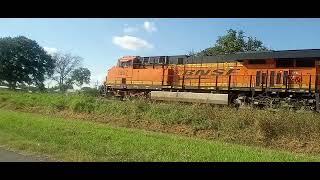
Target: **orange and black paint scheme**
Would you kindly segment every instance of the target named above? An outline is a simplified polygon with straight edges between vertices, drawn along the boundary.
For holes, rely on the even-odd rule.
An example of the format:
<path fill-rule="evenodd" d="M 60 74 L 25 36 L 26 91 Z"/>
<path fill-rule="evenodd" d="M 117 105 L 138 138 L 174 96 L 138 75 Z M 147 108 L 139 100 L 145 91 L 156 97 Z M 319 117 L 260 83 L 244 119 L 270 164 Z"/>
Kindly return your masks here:
<path fill-rule="evenodd" d="M 305 50 L 294 50 L 276 51 L 254 52 L 239 53 L 226 55 L 208 56 L 196 57 L 198 56 L 155 56 L 151 57 L 127 56 L 119 59 L 117 65 L 109 69 L 104 84 L 109 91 L 116 92 L 125 92 L 126 94 L 147 93 L 152 90 L 173 91 L 184 91 L 209 93 L 216 92 L 222 93 L 226 92 L 236 94 L 243 93 L 252 95 L 253 92 L 255 94 L 273 92 L 282 93 L 317 93 L 319 84 L 318 76 L 320 73 L 320 49 L 309 49 Z"/>
<path fill-rule="evenodd" d="M 106 86 L 121 89 L 170 89 L 199 90 L 203 89 L 214 90 L 223 89 L 227 88 L 230 83 L 230 88 L 245 91 L 253 88 L 257 91 L 265 90 L 292 91 L 303 91 L 307 90 L 311 92 L 315 91 L 318 85 L 316 76 L 319 72 L 320 50 L 294 50 L 289 51 L 264 52 L 263 58 L 255 57 L 256 59 L 251 58 L 249 52 L 242 58 L 235 59 L 235 54 L 228 59 L 228 55 L 222 56 L 220 61 L 217 57 L 206 56 L 208 57 L 168 56 L 150 57 L 128 56 L 119 59 L 117 66 L 112 67 L 108 72 L 105 83 Z M 281 52 L 286 58 L 276 57 L 276 52 Z M 177 61 L 169 63 L 169 60 L 177 60 Z M 285 52 L 294 54 L 290 56 Z"/>

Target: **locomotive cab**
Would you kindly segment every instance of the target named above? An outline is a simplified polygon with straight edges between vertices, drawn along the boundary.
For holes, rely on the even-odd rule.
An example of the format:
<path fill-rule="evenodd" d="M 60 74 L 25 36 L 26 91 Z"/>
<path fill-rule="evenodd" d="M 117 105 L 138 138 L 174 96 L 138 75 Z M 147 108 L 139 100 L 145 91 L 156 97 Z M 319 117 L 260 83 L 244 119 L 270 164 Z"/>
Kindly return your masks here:
<path fill-rule="evenodd" d="M 127 67 L 131 67 L 135 69 L 140 67 L 141 66 L 141 62 L 139 58 L 136 56 L 126 56 L 118 60 L 118 67 L 126 68 Z"/>

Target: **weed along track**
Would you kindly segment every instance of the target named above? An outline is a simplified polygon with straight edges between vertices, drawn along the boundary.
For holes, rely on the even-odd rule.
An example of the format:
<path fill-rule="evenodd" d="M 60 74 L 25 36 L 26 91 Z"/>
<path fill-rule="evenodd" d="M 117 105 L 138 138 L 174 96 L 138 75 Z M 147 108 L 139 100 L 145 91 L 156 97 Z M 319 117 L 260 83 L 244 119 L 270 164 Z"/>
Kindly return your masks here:
<path fill-rule="evenodd" d="M 191 104 L 150 102 L 142 100 L 122 101 L 108 100 L 82 95 L 70 95 L 39 93 L 31 93 L 4 91 L 0 91 L 0 108 L 23 112 L 30 112 L 39 114 L 65 118 L 79 119 L 83 120 L 109 124 L 115 127 L 123 127 L 141 129 L 176 134 L 191 137 L 195 137 L 239 144 L 293 152 L 316 154 L 320 153 L 320 127 L 319 114 L 308 112 L 297 113 L 284 110 L 275 111 L 244 109 L 237 109 L 226 107 L 215 107 L 207 105 Z"/>

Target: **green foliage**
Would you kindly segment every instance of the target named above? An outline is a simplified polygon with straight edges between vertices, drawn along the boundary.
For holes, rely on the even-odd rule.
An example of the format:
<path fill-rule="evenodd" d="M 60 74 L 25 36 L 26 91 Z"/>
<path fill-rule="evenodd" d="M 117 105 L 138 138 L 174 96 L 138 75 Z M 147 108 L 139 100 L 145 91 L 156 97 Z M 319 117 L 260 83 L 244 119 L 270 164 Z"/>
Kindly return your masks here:
<path fill-rule="evenodd" d="M 55 109 L 59 110 L 59 111 L 67 109 L 68 105 L 68 104 L 65 98 L 58 98 L 56 101 L 52 102 L 52 107 Z"/>
<path fill-rule="evenodd" d="M 37 42 L 22 36 L 12 38 L 10 37 L 0 38 L 0 81 L 5 81 L 10 88 L 15 89 L 17 85 L 17 83 L 22 84 L 31 84 L 36 85 L 39 89 L 44 89 L 44 81 L 47 76 L 51 76 L 53 73 L 54 65 L 54 61 L 51 56 L 47 54 L 41 46 L 39 46 Z"/>
<path fill-rule="evenodd" d="M 54 61 L 55 59 L 55 66 L 53 79 L 59 84 L 59 87 L 60 91 L 66 91 L 69 87 L 73 85 L 73 82 L 71 78 L 72 72 L 78 67 L 79 67 L 81 62 L 83 58 L 79 57 L 80 56 L 75 56 L 69 53 L 55 53 L 53 56 Z"/>
<path fill-rule="evenodd" d="M 86 83 L 88 84 L 90 82 L 90 78 L 91 74 L 90 70 L 86 68 L 81 68 L 83 67 L 76 69 L 72 72 L 71 79 L 71 81 L 77 83 L 75 84 L 81 87 L 84 83 Z"/>
<path fill-rule="evenodd" d="M 95 99 L 93 98 L 88 97 L 84 96 L 80 96 L 80 98 L 74 99 L 71 104 L 71 107 L 74 112 L 79 112 L 90 113 L 94 111 L 95 107 Z"/>
<path fill-rule="evenodd" d="M 227 34 L 223 36 L 219 36 L 217 41 L 216 42 L 215 46 L 206 49 L 197 54 L 199 56 L 208 56 L 226 54 L 233 54 L 239 52 L 262 51 L 267 51 L 268 49 L 264 46 L 263 45 L 262 41 L 258 40 L 255 38 L 251 37 L 247 37 L 247 40 L 246 38 L 243 31 L 238 31 L 231 29 L 227 30 Z"/>
<path fill-rule="evenodd" d="M 85 95 L 91 96 L 95 96 L 96 97 L 100 95 L 99 89 L 98 91 L 96 88 L 87 87 L 83 87 L 82 89 L 81 87 L 81 93 Z"/>
<path fill-rule="evenodd" d="M 58 87 L 64 91 L 69 89 L 73 89 L 73 87 L 71 83 L 65 83 L 67 84 L 62 84 Z"/>

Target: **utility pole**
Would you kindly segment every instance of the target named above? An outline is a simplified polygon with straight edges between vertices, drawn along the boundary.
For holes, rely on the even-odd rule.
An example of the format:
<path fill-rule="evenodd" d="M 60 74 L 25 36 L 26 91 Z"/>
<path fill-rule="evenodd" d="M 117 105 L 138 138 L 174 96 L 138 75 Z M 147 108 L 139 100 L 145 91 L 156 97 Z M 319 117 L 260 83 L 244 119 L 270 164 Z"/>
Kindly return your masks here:
<path fill-rule="evenodd" d="M 99 81 L 97 80 L 95 84 L 95 88 L 98 90 Z"/>

